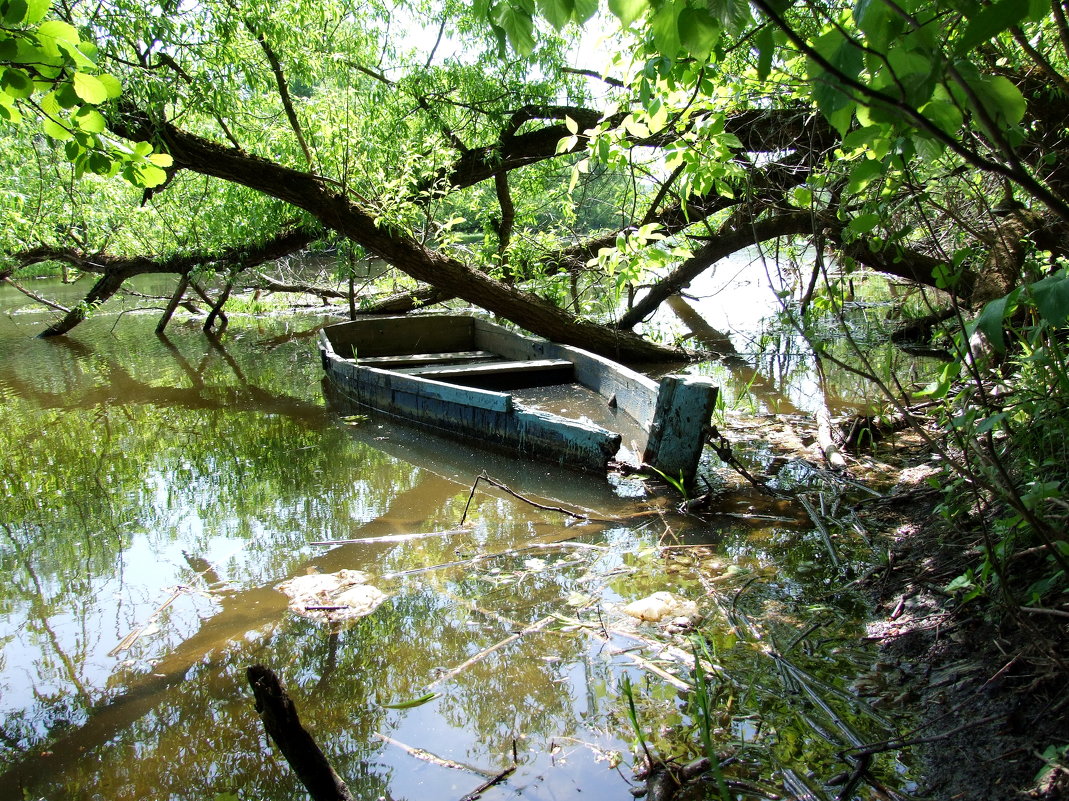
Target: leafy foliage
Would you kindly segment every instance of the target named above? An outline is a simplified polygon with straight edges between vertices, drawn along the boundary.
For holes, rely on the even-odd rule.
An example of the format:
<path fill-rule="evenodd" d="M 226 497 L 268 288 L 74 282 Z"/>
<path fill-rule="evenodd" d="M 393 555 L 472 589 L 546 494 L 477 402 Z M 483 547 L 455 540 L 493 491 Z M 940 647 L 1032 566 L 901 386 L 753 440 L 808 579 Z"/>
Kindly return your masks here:
<path fill-rule="evenodd" d="M 168 155 L 154 152 L 150 144 L 142 142 L 127 146 L 106 135 L 106 119 L 97 108 L 121 95 L 121 83 L 113 74 L 99 70 L 96 62 L 97 46 L 68 22 L 56 18 L 45 19 L 51 9 L 51 0 L 5 0 L 0 7 L 0 119 L 12 124 L 19 123 L 27 110 L 40 121 L 41 130 L 52 140 L 64 143 L 65 156 L 73 162 L 79 175 L 87 172 L 111 176 L 121 171 L 124 178 L 137 186 L 150 187 L 161 185 L 168 178 L 165 169 L 173 163 Z"/>

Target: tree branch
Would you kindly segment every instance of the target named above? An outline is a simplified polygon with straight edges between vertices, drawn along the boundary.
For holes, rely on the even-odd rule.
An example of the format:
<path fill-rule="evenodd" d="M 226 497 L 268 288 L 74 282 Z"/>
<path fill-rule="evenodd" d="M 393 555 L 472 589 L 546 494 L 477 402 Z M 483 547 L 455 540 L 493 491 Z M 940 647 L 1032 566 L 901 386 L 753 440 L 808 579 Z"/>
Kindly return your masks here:
<path fill-rule="evenodd" d="M 287 82 L 279 60 L 270 43 L 263 32 L 256 29 L 251 19 L 247 18 L 243 21 L 249 31 L 260 45 L 268 61 L 275 79 L 281 101 L 287 118 L 305 157 L 309 170 L 314 170 L 314 160 L 301 129 L 289 92 Z"/>

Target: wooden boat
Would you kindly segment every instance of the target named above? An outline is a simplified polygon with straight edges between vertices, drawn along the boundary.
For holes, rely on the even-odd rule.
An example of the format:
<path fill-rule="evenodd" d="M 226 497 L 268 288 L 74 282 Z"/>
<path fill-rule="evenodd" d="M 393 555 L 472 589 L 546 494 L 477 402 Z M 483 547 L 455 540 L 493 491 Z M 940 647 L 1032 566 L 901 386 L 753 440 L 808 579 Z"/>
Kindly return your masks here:
<path fill-rule="evenodd" d="M 615 362 L 580 349 L 522 335 L 475 317 L 456 315 L 413 315 L 409 316 L 373 316 L 325 327 L 319 334 L 319 349 L 327 376 L 341 394 L 359 404 L 445 436 L 473 441 L 486 447 L 583 470 L 604 472 L 621 447 L 621 433 L 585 420 L 573 419 L 530 407 L 513 397 L 513 391 L 540 386 L 576 383 L 598 394 L 613 413 L 629 415 L 646 435 L 640 451 L 642 461 L 669 476 L 689 482 L 695 473 L 718 390 L 706 377 L 670 376 L 657 382 Z"/>

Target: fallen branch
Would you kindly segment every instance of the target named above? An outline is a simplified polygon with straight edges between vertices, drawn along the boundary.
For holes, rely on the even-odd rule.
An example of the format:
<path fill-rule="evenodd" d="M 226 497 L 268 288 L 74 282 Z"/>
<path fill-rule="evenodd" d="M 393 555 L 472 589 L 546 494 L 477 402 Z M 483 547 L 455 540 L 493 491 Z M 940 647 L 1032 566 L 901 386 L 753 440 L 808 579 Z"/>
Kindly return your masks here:
<path fill-rule="evenodd" d="M 471 502 L 479 482 L 484 481 L 500 489 L 521 501 L 541 510 L 557 512 L 577 520 L 605 522 L 615 522 L 617 521 L 595 518 L 560 507 L 541 504 L 513 490 L 503 483 L 491 477 L 484 471 L 474 480 L 460 523 L 464 524 Z"/>
<path fill-rule="evenodd" d="M 383 543 L 402 542 L 431 537 L 441 537 L 471 532 L 467 527 L 447 530 L 421 533 L 414 533 L 352 539 L 345 539 L 313 541 L 309 545 L 324 546 L 329 546 L 351 544 L 364 544 Z"/>
<path fill-rule="evenodd" d="M 295 706 L 272 670 L 260 665 L 255 665 L 247 668 L 247 678 L 252 688 L 256 701 L 256 710 L 260 716 L 266 732 L 276 745 L 315 801 L 355 801 L 348 788 L 330 765 L 322 751 L 301 724 Z"/>
<path fill-rule="evenodd" d="M 413 757 L 441 767 L 470 772 L 488 778 L 495 778 L 497 774 L 469 765 L 440 757 L 426 750 L 408 745 L 379 732 L 375 732 L 373 736 L 389 744 L 397 747 Z"/>
<path fill-rule="evenodd" d="M 554 620 L 554 616 L 550 615 L 545 617 L 474 655 L 456 667 L 444 673 L 427 685 L 427 690 L 457 675 L 469 667 L 481 661 L 491 654 L 529 634 L 537 632 Z"/>
<path fill-rule="evenodd" d="M 65 313 L 69 313 L 70 309 L 59 304 L 33 292 L 25 288 L 9 276 L 6 276 L 2 279 L 21 293 L 35 301 L 51 309 Z"/>
<path fill-rule="evenodd" d="M 484 791 L 497 784 L 503 781 L 516 770 L 516 766 L 513 765 L 482 784 L 470 793 L 462 798 L 461 801 L 474 801 L 479 798 Z"/>

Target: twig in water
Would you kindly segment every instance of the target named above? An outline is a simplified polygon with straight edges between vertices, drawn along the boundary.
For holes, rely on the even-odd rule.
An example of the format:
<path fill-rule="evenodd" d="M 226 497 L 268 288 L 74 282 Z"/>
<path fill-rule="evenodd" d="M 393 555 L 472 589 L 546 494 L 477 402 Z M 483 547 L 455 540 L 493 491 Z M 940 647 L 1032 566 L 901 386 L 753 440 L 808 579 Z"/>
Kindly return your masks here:
<path fill-rule="evenodd" d="M 498 488 L 521 501 L 541 510 L 557 512 L 577 520 L 605 522 L 617 522 L 612 520 L 596 518 L 569 510 L 562 507 L 545 505 L 537 502 L 513 490 L 502 482 L 491 477 L 484 470 L 474 481 L 460 523 L 464 524 L 468 510 L 479 481 L 484 481 Z"/>
<path fill-rule="evenodd" d="M 133 646 L 157 619 L 162 612 L 182 595 L 193 592 L 191 588 L 185 585 L 178 585 L 167 599 L 149 616 L 144 625 L 133 630 L 114 648 L 108 653 L 108 657 L 114 657 Z"/>
<path fill-rule="evenodd" d="M 479 798 L 484 791 L 497 784 L 503 781 L 515 771 L 517 766 L 513 765 L 482 784 L 470 793 L 462 798 L 461 801 L 474 801 Z"/>
<path fill-rule="evenodd" d="M 493 773 L 473 766 L 440 757 L 426 750 L 408 745 L 379 732 L 375 732 L 373 736 L 404 751 L 411 756 L 438 766 L 442 767 L 470 772 L 485 777 L 495 777 Z"/>
<path fill-rule="evenodd" d="M 470 530 L 466 528 L 458 528 L 449 530 L 421 533 L 414 533 L 352 539 L 345 539 L 313 541 L 309 545 L 328 546 L 362 543 L 366 544 L 396 542 L 400 542 L 423 538 L 449 536 L 455 534 L 466 533 Z"/>
<path fill-rule="evenodd" d="M 742 464 L 734 454 L 729 440 L 720 432 L 716 426 L 711 426 L 707 441 L 713 449 L 717 456 L 762 493 L 775 497 L 781 496 L 778 492 L 769 486 L 767 482 L 752 475 Z"/>
<path fill-rule="evenodd" d="M 442 674 L 426 686 L 429 689 L 455 676 L 469 667 L 481 661 L 494 652 L 518 640 L 525 635 L 539 631 L 554 620 L 554 616 L 550 615 L 543 618 L 476 654 L 456 667 Z"/>

